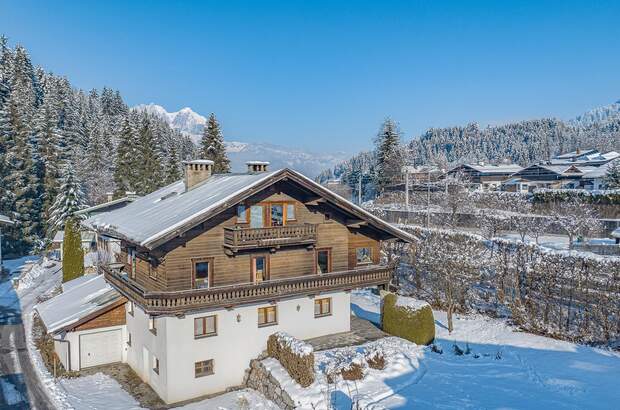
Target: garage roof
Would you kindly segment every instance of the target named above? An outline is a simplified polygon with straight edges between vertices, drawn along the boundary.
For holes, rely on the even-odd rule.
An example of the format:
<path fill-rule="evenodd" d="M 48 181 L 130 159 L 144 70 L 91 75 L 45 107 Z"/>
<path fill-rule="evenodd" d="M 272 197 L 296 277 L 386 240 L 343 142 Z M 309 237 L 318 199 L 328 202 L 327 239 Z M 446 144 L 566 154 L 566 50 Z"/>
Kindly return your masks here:
<path fill-rule="evenodd" d="M 64 284 L 62 293 L 46 301 L 39 304 L 35 307 L 47 329 L 48 333 L 58 333 L 64 330 L 69 330 L 125 302 L 124 298 L 115 290 L 105 282 L 103 275 L 91 274 L 75 279 Z"/>

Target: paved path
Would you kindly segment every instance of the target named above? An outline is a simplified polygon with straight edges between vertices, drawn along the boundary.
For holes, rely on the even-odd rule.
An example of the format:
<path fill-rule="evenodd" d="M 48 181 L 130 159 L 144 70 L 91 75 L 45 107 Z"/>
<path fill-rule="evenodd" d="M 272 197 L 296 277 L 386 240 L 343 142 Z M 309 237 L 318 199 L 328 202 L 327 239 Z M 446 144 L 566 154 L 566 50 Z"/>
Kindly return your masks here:
<path fill-rule="evenodd" d="M 37 409 L 46 410 L 55 408 L 48 398 L 45 388 L 40 382 L 27 350 L 24 324 L 22 318 L 22 312 L 19 299 L 12 285 L 10 276 L 6 273 L 0 273 L 0 409 Z M 35 288 L 25 292 L 36 292 Z"/>
<path fill-rule="evenodd" d="M 354 345 L 358 345 L 389 336 L 369 321 L 352 315 L 351 318 L 351 331 L 323 336 L 305 340 L 312 345 L 315 351 L 325 350 L 335 348 Z"/>

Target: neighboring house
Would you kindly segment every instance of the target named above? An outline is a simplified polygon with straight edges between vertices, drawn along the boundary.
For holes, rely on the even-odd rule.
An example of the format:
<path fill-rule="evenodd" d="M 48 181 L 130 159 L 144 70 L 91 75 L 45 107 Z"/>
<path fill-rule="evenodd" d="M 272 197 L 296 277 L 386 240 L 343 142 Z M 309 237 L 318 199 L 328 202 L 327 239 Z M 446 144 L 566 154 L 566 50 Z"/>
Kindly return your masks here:
<path fill-rule="evenodd" d="M 128 299 L 126 307 L 127 335 L 123 342 L 128 344 L 126 361 L 144 381 L 152 387 L 166 403 L 173 403 L 225 390 L 241 384 L 250 361 L 265 350 L 268 336 L 280 330 L 300 339 L 350 331 L 350 290 L 361 287 L 388 286 L 395 268 L 380 258 L 381 242 L 387 240 L 412 241 L 414 237 L 378 218 L 297 172 L 287 169 L 268 171 L 266 164 L 249 163 L 247 173 L 212 174 L 213 162 L 206 160 L 185 162 L 185 179 L 136 200 L 124 208 L 95 216 L 83 222 L 86 227 L 121 241 L 121 262 L 102 268 L 109 283 Z"/>
<path fill-rule="evenodd" d="M 92 252 L 97 249 L 96 234 L 91 231 L 81 231 L 81 244 L 82 250 L 86 253 Z M 57 231 L 52 241 L 51 249 L 57 253 L 58 260 L 63 260 L 63 252 L 64 230 Z"/>
<path fill-rule="evenodd" d="M 607 185 L 605 181 L 605 178 L 609 168 L 614 162 L 609 162 L 605 164 L 595 168 L 588 171 L 583 174 L 580 180 L 579 188 L 590 190 L 602 190 L 607 189 Z"/>
<path fill-rule="evenodd" d="M 480 163 L 478 164 L 462 164 L 453 168 L 447 172 L 447 176 L 462 176 L 475 187 L 485 190 L 495 190 L 499 188 L 503 182 L 511 178 L 510 177 L 524 168 L 516 164 L 506 164 L 492 165 Z"/>
<path fill-rule="evenodd" d="M 608 152 L 604 154 L 595 149 L 588 149 L 584 150 L 578 149 L 575 151 L 563 154 L 553 157 L 550 162 L 550 165 L 567 165 L 571 164 L 579 166 L 585 166 L 598 167 L 616 159 L 620 158 L 620 153 L 613 151 Z"/>
<path fill-rule="evenodd" d="M 99 365 L 126 361 L 127 348 L 124 342 L 126 339 L 125 298 L 105 282 L 103 275 L 89 274 L 63 284 L 63 292 L 35 307 L 49 334 L 53 337 L 55 353 L 66 370 L 75 371 Z"/>
<path fill-rule="evenodd" d="M 353 192 L 350 186 L 344 184 L 339 180 L 329 180 L 321 184 L 333 192 L 348 200 L 352 200 Z"/>
<path fill-rule="evenodd" d="M 512 178 L 518 178 L 528 183 L 528 187 L 531 191 L 536 188 L 565 189 L 578 188 L 580 187 L 582 177 L 589 172 L 596 170 L 596 167 L 569 165 L 535 164 L 523 169 L 512 176 Z"/>

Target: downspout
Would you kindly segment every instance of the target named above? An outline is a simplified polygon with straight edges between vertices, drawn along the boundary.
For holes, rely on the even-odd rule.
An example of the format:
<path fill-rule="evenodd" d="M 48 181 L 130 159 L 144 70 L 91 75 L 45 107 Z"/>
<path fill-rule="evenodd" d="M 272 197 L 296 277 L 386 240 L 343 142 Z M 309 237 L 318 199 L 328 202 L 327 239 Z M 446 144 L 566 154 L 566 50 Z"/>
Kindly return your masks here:
<path fill-rule="evenodd" d="M 70 341 L 64 339 L 60 339 L 52 338 L 53 341 L 55 341 L 63 343 L 67 343 L 67 359 L 68 369 L 65 370 L 69 371 L 72 371 L 71 362 L 71 346 Z"/>

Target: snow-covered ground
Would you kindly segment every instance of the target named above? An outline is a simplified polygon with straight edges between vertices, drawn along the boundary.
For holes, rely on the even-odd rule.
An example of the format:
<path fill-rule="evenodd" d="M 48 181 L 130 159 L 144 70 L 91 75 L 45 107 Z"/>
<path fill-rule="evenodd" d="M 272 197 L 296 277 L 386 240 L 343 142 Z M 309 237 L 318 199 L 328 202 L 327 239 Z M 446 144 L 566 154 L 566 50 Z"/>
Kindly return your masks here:
<path fill-rule="evenodd" d="M 620 354 L 521 332 L 508 325 L 505 321 L 477 315 L 456 316 L 453 333 L 447 332 L 445 312 L 434 311 L 436 322 L 436 342 L 443 350 L 443 354 L 435 353 L 425 346 L 420 360 L 419 377 L 413 383 L 374 403 L 387 408 L 436 408 L 447 409 L 482 408 L 541 409 L 615 409 L 620 401 L 620 390 L 616 387 L 620 376 Z M 378 319 L 379 298 L 366 291 L 352 292 L 353 312 L 371 319 Z M 455 342 L 463 351 L 469 346 L 470 354 L 457 355 L 453 352 Z"/>

